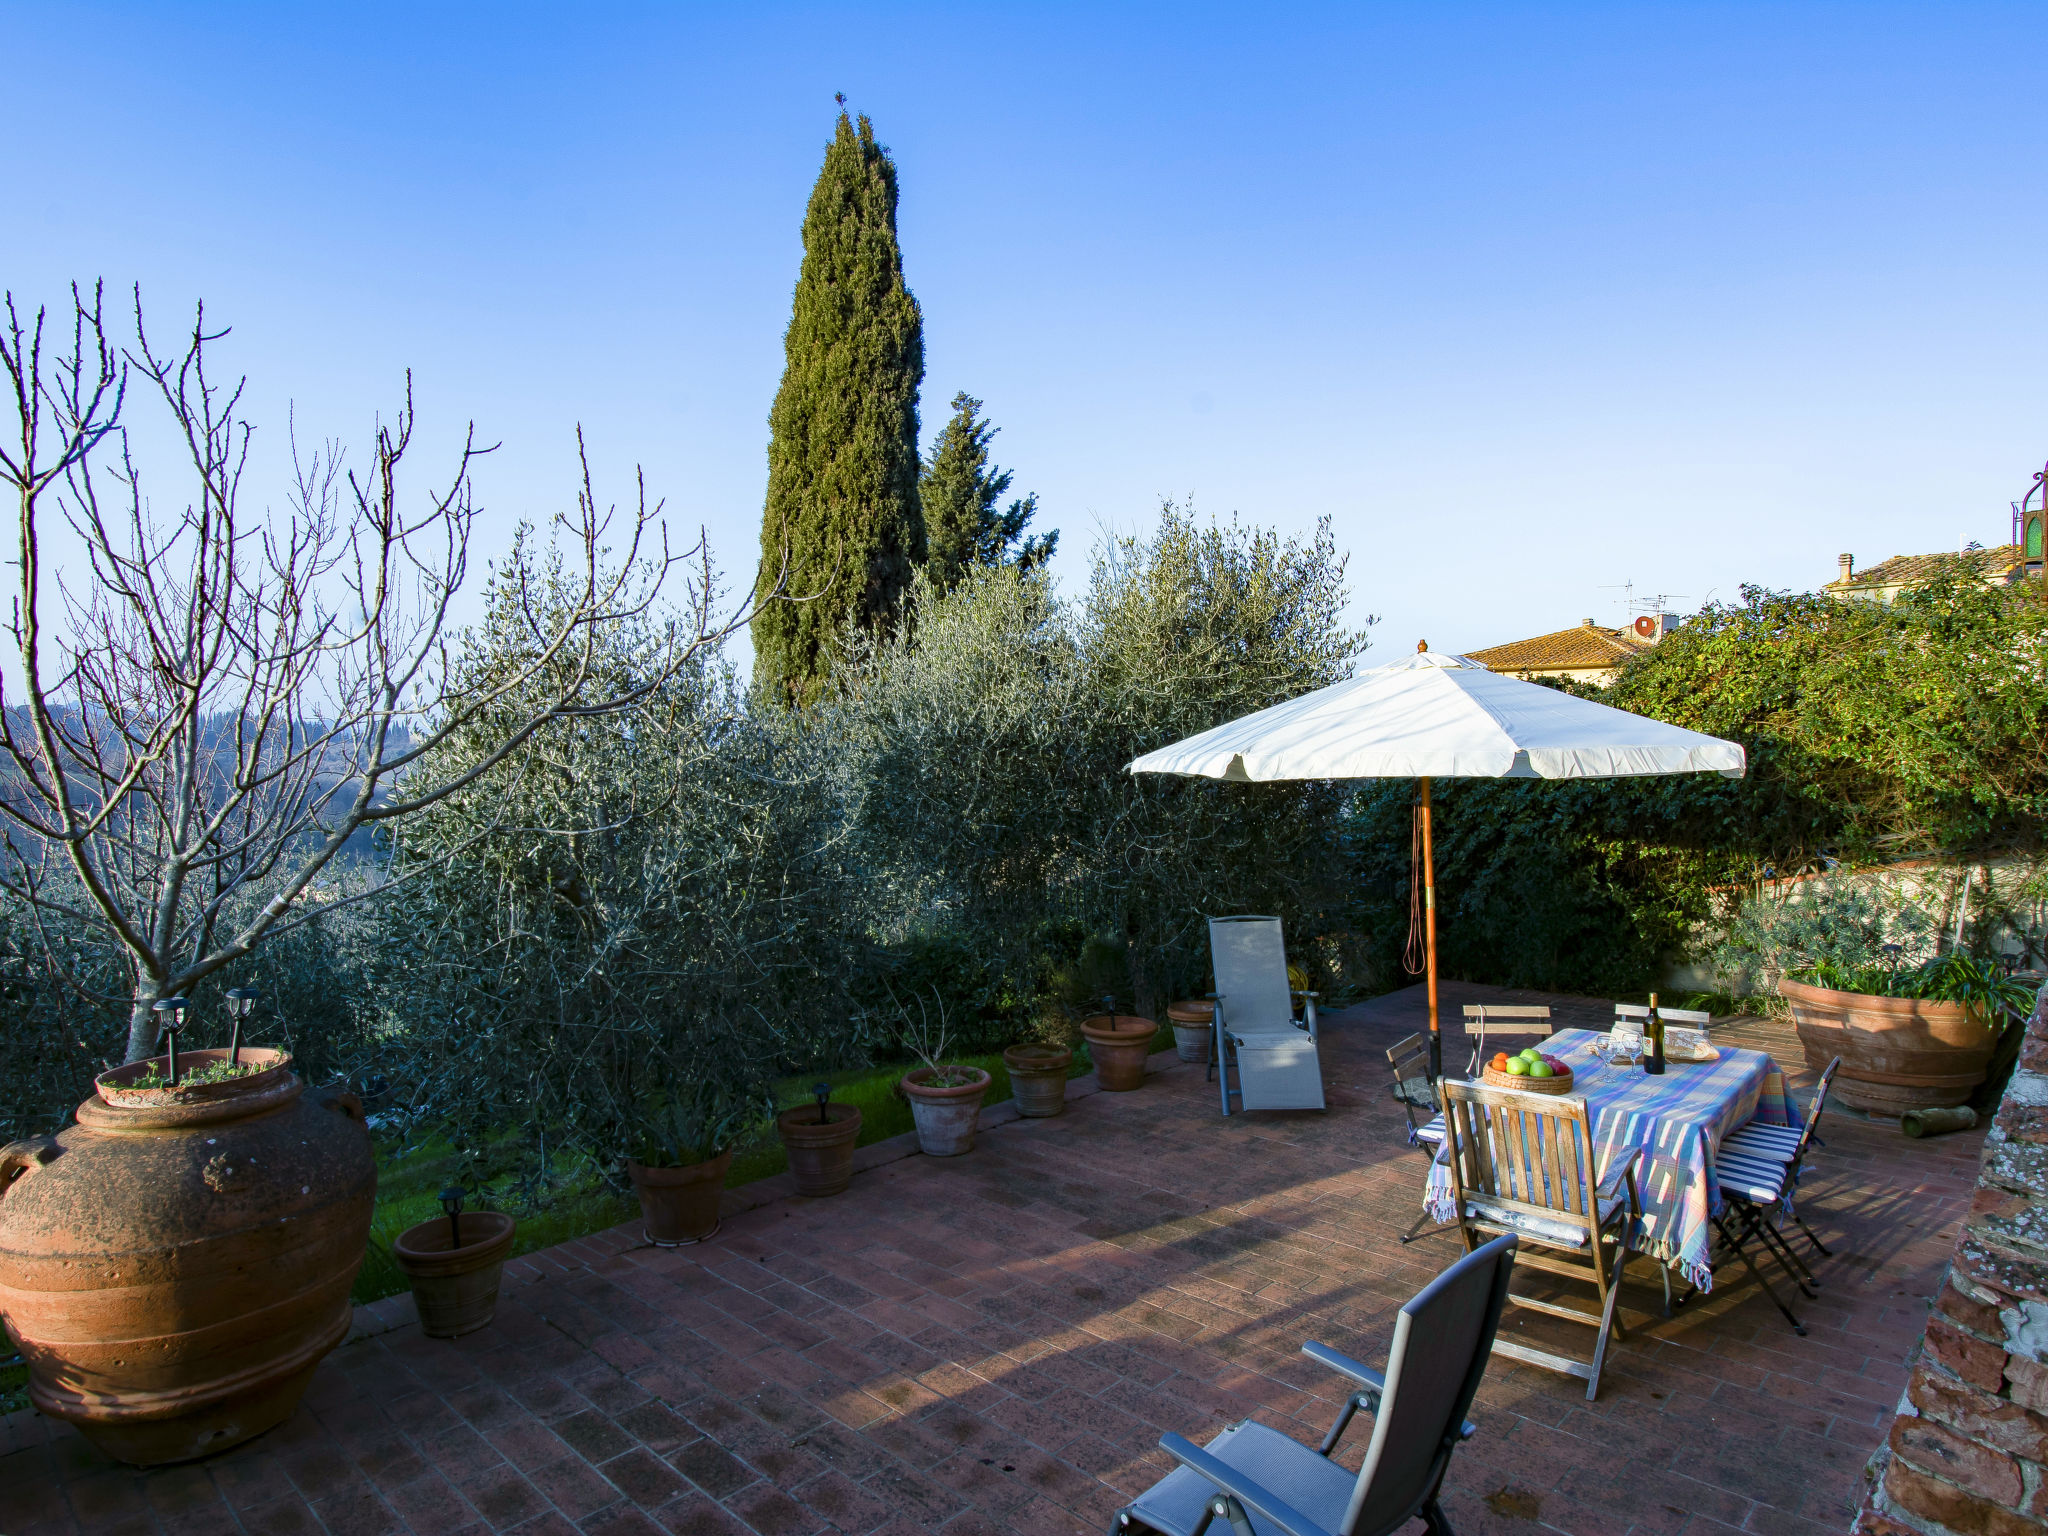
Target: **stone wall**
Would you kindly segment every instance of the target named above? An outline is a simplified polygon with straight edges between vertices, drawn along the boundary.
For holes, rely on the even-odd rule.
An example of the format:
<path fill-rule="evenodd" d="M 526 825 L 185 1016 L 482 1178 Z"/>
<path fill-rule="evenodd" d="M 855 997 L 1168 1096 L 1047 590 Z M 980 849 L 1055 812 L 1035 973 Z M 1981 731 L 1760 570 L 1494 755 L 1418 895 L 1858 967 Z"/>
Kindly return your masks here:
<path fill-rule="evenodd" d="M 1870 1464 L 1871 1485 L 1854 1529 L 1863 1536 L 1942 1536 L 2048 1536 L 2048 987 L 2035 1006 L 2013 1079 L 1988 1137 L 1977 1191 L 1885 1447 Z"/>

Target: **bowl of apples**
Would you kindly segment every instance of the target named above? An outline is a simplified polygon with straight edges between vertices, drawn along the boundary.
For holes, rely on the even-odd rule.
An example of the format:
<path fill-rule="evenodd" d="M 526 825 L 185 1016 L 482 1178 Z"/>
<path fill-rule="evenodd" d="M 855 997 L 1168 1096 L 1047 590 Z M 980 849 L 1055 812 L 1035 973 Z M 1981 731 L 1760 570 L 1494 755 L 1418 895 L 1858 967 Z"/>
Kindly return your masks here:
<path fill-rule="evenodd" d="M 1570 1091 L 1574 1082 L 1572 1070 L 1560 1059 L 1532 1046 L 1515 1055 L 1499 1051 L 1485 1064 L 1483 1078 L 1487 1086 L 1539 1093 L 1564 1094 Z"/>

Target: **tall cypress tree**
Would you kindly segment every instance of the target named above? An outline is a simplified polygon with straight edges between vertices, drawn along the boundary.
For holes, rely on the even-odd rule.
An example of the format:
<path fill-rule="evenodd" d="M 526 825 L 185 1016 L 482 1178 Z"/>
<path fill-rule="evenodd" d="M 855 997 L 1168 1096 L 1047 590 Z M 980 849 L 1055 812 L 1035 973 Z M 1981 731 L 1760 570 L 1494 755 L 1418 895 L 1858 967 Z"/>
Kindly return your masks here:
<path fill-rule="evenodd" d="M 920 478 L 920 497 L 927 527 L 929 551 L 928 571 L 942 590 L 955 584 L 970 565 L 1017 564 L 1026 570 L 1044 563 L 1056 549 L 1058 532 L 1026 538 L 1024 532 L 1038 508 L 1035 493 L 1011 501 L 1006 509 L 997 506 L 1012 484 L 1013 472 L 991 464 L 989 446 L 998 429 L 980 415 L 984 402 L 961 391 L 952 400 L 953 415 L 937 440 Z"/>
<path fill-rule="evenodd" d="M 787 367 L 770 415 L 769 471 L 757 592 L 764 599 L 784 576 L 783 598 L 767 603 L 753 624 L 757 682 L 793 704 L 814 699 L 830 679 L 848 623 L 874 631 L 890 625 L 916 566 L 926 559 L 926 533 L 918 496 L 918 389 L 924 373 L 920 308 L 904 283 L 896 228 L 897 170 L 865 115 L 850 121 L 843 106 L 803 223 L 804 253 L 785 342 Z"/>

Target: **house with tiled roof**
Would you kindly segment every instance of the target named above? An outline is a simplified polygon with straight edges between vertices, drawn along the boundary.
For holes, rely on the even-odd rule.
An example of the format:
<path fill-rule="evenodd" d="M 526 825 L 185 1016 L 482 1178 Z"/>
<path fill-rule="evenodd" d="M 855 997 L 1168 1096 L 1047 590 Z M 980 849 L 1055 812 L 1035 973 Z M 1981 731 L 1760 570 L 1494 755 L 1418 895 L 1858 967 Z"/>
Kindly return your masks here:
<path fill-rule="evenodd" d="M 1528 680 L 1539 678 L 1568 678 L 1598 686 L 1610 684 L 1628 658 L 1653 645 L 1676 621 L 1673 615 L 1644 615 L 1630 631 L 1599 626 L 1589 617 L 1577 627 L 1466 653 L 1489 668 Z"/>
<path fill-rule="evenodd" d="M 1957 554 L 1897 555 L 1863 571 L 1856 570 L 1852 553 L 1839 555 L 1839 576 L 1821 589 L 1839 598 L 1889 602 L 1902 591 L 1925 584 L 1942 564 L 1960 559 L 1972 565 L 1985 585 L 2011 585 L 2030 571 L 2038 575 L 2042 560 L 2037 552 L 2030 563 L 2019 544 L 2005 544 L 1988 549 L 1971 543 Z M 2031 526 L 2038 550 L 2038 522 Z"/>

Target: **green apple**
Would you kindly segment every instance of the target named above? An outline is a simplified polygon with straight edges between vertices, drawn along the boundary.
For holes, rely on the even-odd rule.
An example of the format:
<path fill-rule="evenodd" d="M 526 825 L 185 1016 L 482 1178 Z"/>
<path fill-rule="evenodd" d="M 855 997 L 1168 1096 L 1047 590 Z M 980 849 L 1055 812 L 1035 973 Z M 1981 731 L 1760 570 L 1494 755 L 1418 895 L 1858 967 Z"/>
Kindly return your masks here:
<path fill-rule="evenodd" d="M 1516 1057 L 1509 1060 L 1506 1070 L 1510 1075 L 1529 1075 L 1532 1070 L 1530 1063 L 1522 1057 Z"/>
<path fill-rule="evenodd" d="M 1547 1062 L 1539 1060 L 1530 1064 L 1526 1069 L 1526 1075 L 1536 1078 L 1549 1078 L 1555 1075 L 1553 1070 Z"/>

